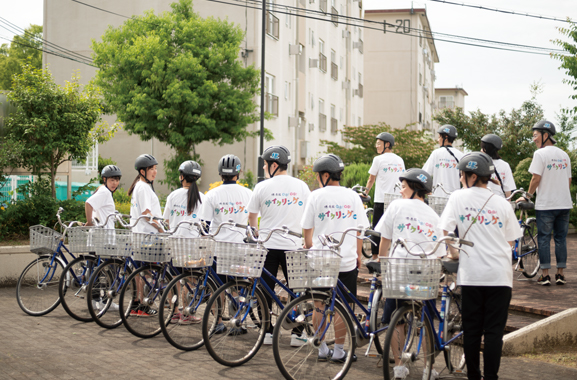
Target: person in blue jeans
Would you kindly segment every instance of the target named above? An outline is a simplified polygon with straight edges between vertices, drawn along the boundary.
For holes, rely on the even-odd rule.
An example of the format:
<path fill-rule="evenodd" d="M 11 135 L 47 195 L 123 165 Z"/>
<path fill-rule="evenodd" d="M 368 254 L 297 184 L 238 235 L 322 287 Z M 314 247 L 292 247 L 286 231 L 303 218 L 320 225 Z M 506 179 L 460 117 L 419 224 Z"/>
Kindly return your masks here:
<path fill-rule="evenodd" d="M 533 127 L 533 140 L 537 146 L 529 171 L 532 175 L 527 197 L 529 199 L 533 198 L 534 194 L 538 193 L 535 204 L 538 235 L 537 234 L 539 256 L 542 273 L 538 280 L 539 285 L 548 286 L 552 283 L 548 272 L 551 267 L 550 243 L 552 231 L 554 236 L 557 272 L 555 276 L 555 284 L 564 285 L 566 281 L 562 271 L 566 268 L 567 252 L 566 238 L 569 224 L 569 213 L 573 206 L 570 193 L 571 175 L 571 162 L 567 153 L 553 145 L 557 143 L 554 138 L 555 126 L 549 121 L 543 120 L 536 123 Z"/>

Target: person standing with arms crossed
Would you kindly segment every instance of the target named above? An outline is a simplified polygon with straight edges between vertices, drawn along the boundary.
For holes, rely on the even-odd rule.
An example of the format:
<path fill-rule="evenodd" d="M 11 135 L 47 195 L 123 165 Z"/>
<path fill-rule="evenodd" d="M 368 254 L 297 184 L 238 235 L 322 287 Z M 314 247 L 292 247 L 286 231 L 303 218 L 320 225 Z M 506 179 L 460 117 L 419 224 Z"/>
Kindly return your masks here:
<path fill-rule="evenodd" d="M 459 171 L 456 167 L 464 154 L 451 146 L 458 135 L 456 127 L 447 124 L 440 127 L 437 132 L 439 136 L 437 140 L 440 147 L 432 152 L 422 169 L 431 174 L 433 178 L 433 189 L 437 184 L 441 183 L 445 190 L 450 193 L 460 188 L 459 177 Z M 448 195 L 442 189 L 438 188 L 434 191 L 433 195 L 447 197 Z"/>
<path fill-rule="evenodd" d="M 570 211 L 573 207 L 570 192 L 571 176 L 571 161 L 566 152 L 554 146 L 556 140 L 552 137 L 555 133 L 555 126 L 549 121 L 543 120 L 536 123 L 533 127 L 533 139 L 538 149 L 534 152 L 533 159 L 528 171 L 532 174 L 527 196 L 529 201 L 538 192 L 535 204 L 537 227 L 538 232 L 537 239 L 539 256 L 542 273 L 538 280 L 539 285 L 547 286 L 551 284 L 549 273 L 551 266 L 550 243 L 552 231 L 554 236 L 557 271 L 555 281 L 557 285 L 565 285 L 566 281 L 562 271 L 566 268 L 567 250 L 566 236 L 568 231 Z"/>
<path fill-rule="evenodd" d="M 369 170 L 370 175 L 366 187 L 367 195 L 376 182 L 374 197 L 374 206 L 372 226 L 374 228 L 378 223 L 384 212 L 384 201 L 385 193 L 395 193 L 395 186 L 399 180 L 399 176 L 405 172 L 405 167 L 403 159 L 392 151 L 395 142 L 393 134 L 384 132 L 377 135 L 376 148 L 379 155 L 375 157 Z M 380 240 L 371 236 L 372 243 L 372 258 L 367 264 L 373 262 L 378 262 L 379 248 Z"/>

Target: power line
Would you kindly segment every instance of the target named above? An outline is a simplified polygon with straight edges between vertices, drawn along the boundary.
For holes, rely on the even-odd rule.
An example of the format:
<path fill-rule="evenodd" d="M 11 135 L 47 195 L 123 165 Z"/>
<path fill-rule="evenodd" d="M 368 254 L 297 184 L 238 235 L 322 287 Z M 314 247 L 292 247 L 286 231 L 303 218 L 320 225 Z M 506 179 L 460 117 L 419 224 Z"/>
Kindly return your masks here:
<path fill-rule="evenodd" d="M 510 10 L 506 10 L 478 5 L 459 3 L 451 1 L 443 0 L 428 0 L 428 1 L 460 6 L 474 8 L 482 10 L 513 15 L 522 16 L 541 19 L 545 20 L 558 21 L 560 22 L 573 23 L 567 19 L 562 19 L 555 17 L 538 15 L 536 14 L 532 14 L 524 12 L 519 12 Z"/>

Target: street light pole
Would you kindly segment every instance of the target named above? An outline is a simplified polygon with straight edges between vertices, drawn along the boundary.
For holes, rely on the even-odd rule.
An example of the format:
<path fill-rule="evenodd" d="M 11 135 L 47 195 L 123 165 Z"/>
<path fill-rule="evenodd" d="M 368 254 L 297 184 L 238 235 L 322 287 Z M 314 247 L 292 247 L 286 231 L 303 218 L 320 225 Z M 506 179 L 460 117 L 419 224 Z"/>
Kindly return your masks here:
<path fill-rule="evenodd" d="M 268 0 L 262 0 L 262 30 L 261 55 L 261 95 L 260 126 L 260 141 L 258 163 L 258 183 L 265 179 L 262 156 L 264 149 L 264 131 L 265 109 L 265 62 L 265 52 L 266 30 L 266 5 Z"/>

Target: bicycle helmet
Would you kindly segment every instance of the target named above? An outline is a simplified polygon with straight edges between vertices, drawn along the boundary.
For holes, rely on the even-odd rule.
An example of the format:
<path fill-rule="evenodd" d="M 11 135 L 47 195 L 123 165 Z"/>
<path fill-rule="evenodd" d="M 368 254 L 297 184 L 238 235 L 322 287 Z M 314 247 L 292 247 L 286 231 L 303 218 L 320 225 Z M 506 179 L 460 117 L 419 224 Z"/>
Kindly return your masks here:
<path fill-rule="evenodd" d="M 202 173 L 202 168 L 197 162 L 190 160 L 183 162 L 178 169 L 180 173 L 184 176 L 191 176 L 196 177 L 196 179 L 200 178 Z"/>
<path fill-rule="evenodd" d="M 493 174 L 494 170 L 493 162 L 490 156 L 485 153 L 479 152 L 473 152 L 465 155 L 460 161 L 457 166 L 457 169 L 466 172 L 477 174 L 477 176 L 485 177 L 489 177 Z"/>
<path fill-rule="evenodd" d="M 488 134 L 484 136 L 483 136 L 481 140 L 482 142 L 493 145 L 499 151 L 502 147 L 502 139 L 498 136 L 494 134 Z"/>
<path fill-rule="evenodd" d="M 158 163 L 154 156 L 147 154 L 143 154 L 139 156 L 138 156 L 135 162 L 135 169 L 140 172 L 141 169 L 145 169 L 152 166 L 157 165 L 158 165 Z"/>
<path fill-rule="evenodd" d="M 335 173 L 339 173 L 343 171 L 345 166 L 342 160 L 337 155 L 331 154 L 326 155 L 322 156 L 315 161 L 313 165 L 313 172 L 320 173 L 328 173 L 332 174 Z M 330 176 L 324 183 L 321 176 L 321 183 L 324 188 L 330 180 Z"/>
<path fill-rule="evenodd" d="M 117 177 L 121 177 L 122 175 L 120 168 L 119 168 L 115 165 L 107 165 L 102 169 L 101 173 L 101 177 L 104 178 Z"/>
<path fill-rule="evenodd" d="M 286 147 L 279 145 L 273 146 L 267 148 L 262 154 L 261 158 L 268 163 L 268 173 L 271 179 L 275 175 L 279 168 L 276 168 L 273 173 L 270 172 L 271 168 L 271 163 L 274 162 L 280 165 L 286 165 L 291 162 L 290 151 Z"/>
<path fill-rule="evenodd" d="M 542 139 L 542 146 L 549 138 L 554 145 L 557 141 L 551 136 L 555 135 L 556 131 L 554 124 L 546 120 L 542 120 L 538 122 L 532 127 L 533 131 L 537 130 L 541 132 L 541 136 L 544 132 L 548 132 L 548 138 L 543 141 Z"/>
<path fill-rule="evenodd" d="M 378 135 L 377 135 L 376 139 L 382 140 L 384 143 L 389 142 L 390 144 L 389 148 L 392 148 L 394 144 L 395 140 L 393 135 L 389 133 L 385 132 L 383 132 Z"/>
<path fill-rule="evenodd" d="M 231 154 L 229 154 L 222 157 L 219 161 L 218 165 L 218 169 L 219 175 L 234 176 L 240 174 L 241 168 L 241 163 L 240 159 L 236 156 Z"/>
<path fill-rule="evenodd" d="M 420 183 L 424 188 L 428 192 L 432 192 L 432 188 L 433 184 L 432 178 L 428 172 L 422 169 L 414 168 L 409 169 L 403 174 L 399 178 L 399 180 L 402 181 L 404 180 L 410 182 Z"/>
<path fill-rule="evenodd" d="M 438 129 L 437 133 L 441 135 L 446 135 L 451 138 L 453 139 L 457 138 L 458 135 L 457 130 L 454 126 L 447 124 L 442 126 Z"/>

